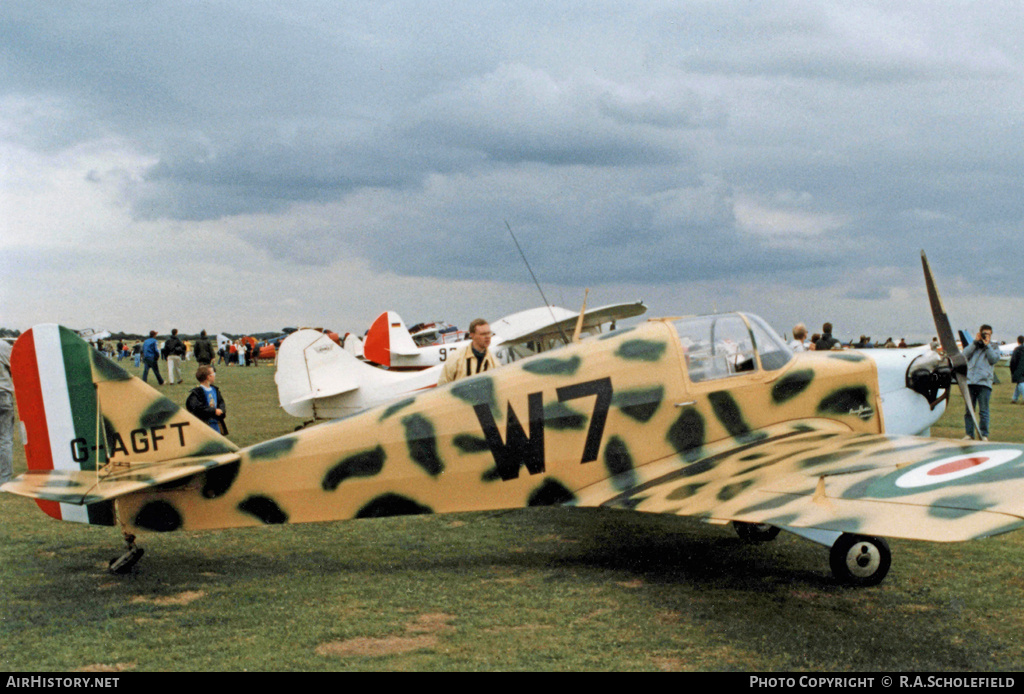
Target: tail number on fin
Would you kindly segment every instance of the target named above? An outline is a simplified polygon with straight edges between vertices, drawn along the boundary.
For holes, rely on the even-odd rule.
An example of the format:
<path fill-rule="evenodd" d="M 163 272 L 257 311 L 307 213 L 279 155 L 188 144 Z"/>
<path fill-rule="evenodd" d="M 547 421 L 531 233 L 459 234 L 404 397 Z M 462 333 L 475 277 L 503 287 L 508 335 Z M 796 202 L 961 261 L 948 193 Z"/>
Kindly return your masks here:
<path fill-rule="evenodd" d="M 531 476 L 545 472 L 545 423 L 542 391 L 528 394 L 528 412 L 529 436 L 525 431 L 511 403 L 507 403 L 507 419 L 506 436 L 503 441 L 489 406 L 485 404 L 476 404 L 474 409 L 484 434 L 487 445 L 494 458 L 499 476 L 505 481 L 518 478 L 520 467 L 524 464 Z M 597 460 L 613 392 L 610 377 L 557 388 L 556 393 L 560 403 L 591 396 L 596 396 L 593 410 L 580 463 L 583 464 Z"/>
<path fill-rule="evenodd" d="M 178 446 L 185 447 L 185 441 L 184 428 L 189 426 L 190 422 L 180 422 L 167 425 L 159 425 L 152 427 L 135 429 L 128 433 L 128 444 L 119 432 L 114 431 L 108 433 L 108 457 L 112 457 L 120 453 L 124 455 L 145 453 L 151 451 L 159 451 L 160 442 L 165 440 L 166 436 L 161 432 L 169 427 L 177 430 Z M 82 463 L 90 460 L 90 454 L 105 448 L 103 444 L 91 446 L 86 438 L 80 437 L 70 441 L 72 459 L 77 463 Z M 173 442 L 175 437 L 172 433 L 170 437 Z"/>

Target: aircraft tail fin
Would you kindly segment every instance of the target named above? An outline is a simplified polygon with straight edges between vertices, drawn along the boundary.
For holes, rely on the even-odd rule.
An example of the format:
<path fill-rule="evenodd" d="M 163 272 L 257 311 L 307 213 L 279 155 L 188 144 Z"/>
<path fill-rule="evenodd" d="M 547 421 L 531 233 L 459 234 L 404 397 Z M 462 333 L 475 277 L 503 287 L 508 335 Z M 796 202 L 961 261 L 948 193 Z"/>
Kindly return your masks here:
<path fill-rule="evenodd" d="M 11 367 L 25 447 L 28 472 L 20 481 L 35 475 L 49 476 L 55 471 L 71 472 L 68 485 L 86 485 L 91 478 L 97 482 L 113 468 L 237 452 L 238 447 L 169 399 L 102 355 L 69 329 L 53 324 L 34 326 L 17 340 L 11 353 Z M 44 512 L 56 519 L 103 525 L 115 524 L 112 501 L 62 503 L 52 499 L 36 501 Z"/>
<path fill-rule="evenodd" d="M 375 368 L 361 363 L 324 334 L 314 330 L 303 329 L 291 334 L 280 346 L 275 377 L 280 404 L 285 411 L 295 417 L 316 417 L 315 400 L 358 389 L 360 385 L 354 367 Z"/>
<path fill-rule="evenodd" d="M 364 346 L 364 354 L 367 359 L 383 366 L 391 366 L 391 354 L 397 354 L 407 356 L 415 356 L 419 350 L 400 316 L 394 311 L 385 311 L 375 320 L 367 334 Z"/>

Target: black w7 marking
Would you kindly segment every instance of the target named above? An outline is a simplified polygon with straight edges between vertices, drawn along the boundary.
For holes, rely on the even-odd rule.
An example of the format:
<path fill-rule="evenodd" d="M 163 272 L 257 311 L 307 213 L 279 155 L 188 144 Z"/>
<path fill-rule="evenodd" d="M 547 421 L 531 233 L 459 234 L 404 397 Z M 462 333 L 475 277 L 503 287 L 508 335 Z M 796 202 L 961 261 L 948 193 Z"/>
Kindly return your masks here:
<path fill-rule="evenodd" d="M 486 443 L 494 458 L 499 476 L 506 481 L 518 478 L 520 467 L 525 465 L 531 476 L 545 472 L 545 423 L 542 391 L 527 395 L 529 434 L 528 436 L 510 402 L 507 406 L 507 418 L 506 437 L 502 439 L 489 404 L 475 404 L 474 409 L 483 431 Z M 559 403 L 596 395 L 595 403 L 580 463 L 583 464 L 597 460 L 613 393 L 611 379 L 607 377 L 595 380 L 558 388 L 556 392 Z"/>

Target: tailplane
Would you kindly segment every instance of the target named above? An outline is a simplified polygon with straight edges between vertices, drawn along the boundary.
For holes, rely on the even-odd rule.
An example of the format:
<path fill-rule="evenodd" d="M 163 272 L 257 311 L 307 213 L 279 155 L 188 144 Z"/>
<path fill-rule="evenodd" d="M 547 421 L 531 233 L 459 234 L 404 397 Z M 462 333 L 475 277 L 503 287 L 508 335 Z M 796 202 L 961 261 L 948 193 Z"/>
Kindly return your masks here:
<path fill-rule="evenodd" d="M 435 387 L 439 378 L 440 366 L 417 371 L 406 372 L 385 370 L 360 361 L 321 334 L 311 330 L 299 330 L 282 342 L 278 356 L 275 378 L 280 404 L 288 414 L 308 421 L 338 418 L 359 412 L 368 408 Z"/>
<path fill-rule="evenodd" d="M 94 493 L 108 479 L 169 461 L 184 474 L 190 469 L 184 462 L 220 457 L 238 450 L 237 446 L 148 385 L 96 351 L 70 329 L 48 323 L 34 327 L 21 336 L 12 349 L 11 366 L 29 473 L 4 486 L 4 490 L 36 497 L 38 505 L 50 516 L 62 520 L 102 525 L 115 525 L 112 497 L 118 494 Z M 51 479 L 49 495 L 29 492 L 44 478 Z M 57 479 L 67 487 L 67 503 L 51 492 Z M 220 463 L 206 462 L 199 466 L 208 468 Z"/>

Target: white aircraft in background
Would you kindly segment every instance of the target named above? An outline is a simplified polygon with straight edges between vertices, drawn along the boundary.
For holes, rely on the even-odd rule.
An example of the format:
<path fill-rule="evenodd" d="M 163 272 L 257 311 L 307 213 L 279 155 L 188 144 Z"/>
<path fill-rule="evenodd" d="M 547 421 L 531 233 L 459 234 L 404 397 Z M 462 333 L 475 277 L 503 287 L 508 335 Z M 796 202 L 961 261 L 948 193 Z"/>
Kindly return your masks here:
<path fill-rule="evenodd" d="M 527 310 L 504 317 L 490 323 L 492 334 L 491 350 L 500 363 L 509 363 L 519 358 L 560 346 L 566 343 L 579 322 L 580 313 L 556 306 L 546 306 Z M 456 333 L 462 338 L 456 342 L 445 341 L 443 336 L 453 334 L 445 332 L 435 344 L 421 346 L 396 312 L 387 310 L 375 320 L 366 336 L 364 354 L 366 360 L 391 369 L 423 369 L 443 363 L 449 356 L 465 346 L 468 336 L 463 332 Z M 584 312 L 580 332 L 589 335 L 600 333 L 603 325 L 611 323 L 613 330 L 617 321 L 641 315 L 648 309 L 641 301 L 608 305 Z M 528 351 L 509 348 L 525 346 Z"/>
<path fill-rule="evenodd" d="M 375 338 L 385 346 L 375 345 L 368 333 L 364 346 L 365 359 L 391 368 L 383 369 L 360 360 L 320 333 L 310 330 L 297 330 L 280 344 L 275 379 L 281 406 L 288 414 L 309 421 L 340 418 L 374 406 L 404 398 L 437 386 L 444 359 L 465 343 L 418 348 L 397 313 L 385 312 L 386 324 L 381 321 Z M 581 314 L 557 307 L 542 307 L 517 313 L 490 323 L 493 334 L 491 350 L 502 365 L 570 342 L 577 323 L 581 332 L 599 333 L 601 325 L 644 313 L 647 307 L 641 302 L 601 307 Z"/>

